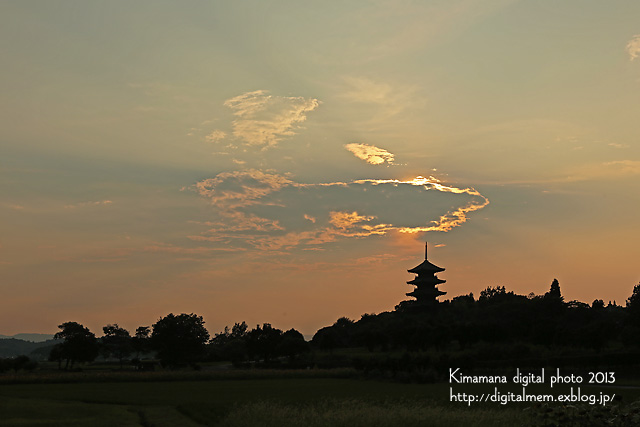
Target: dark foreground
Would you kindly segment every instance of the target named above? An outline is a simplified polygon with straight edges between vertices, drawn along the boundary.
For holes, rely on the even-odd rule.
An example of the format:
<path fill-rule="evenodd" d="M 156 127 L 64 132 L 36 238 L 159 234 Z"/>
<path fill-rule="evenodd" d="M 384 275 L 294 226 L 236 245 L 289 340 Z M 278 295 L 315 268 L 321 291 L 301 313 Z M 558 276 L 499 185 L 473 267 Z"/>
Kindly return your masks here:
<path fill-rule="evenodd" d="M 454 426 L 584 425 L 584 419 L 592 419 L 591 425 L 633 425 L 616 423 L 635 415 L 636 407 L 632 402 L 640 397 L 640 391 L 634 387 L 619 387 L 615 391 L 623 400 L 607 407 L 571 405 L 567 407 L 524 404 L 501 405 L 496 403 L 470 405 L 449 402 L 449 384 L 408 384 L 360 379 L 348 371 L 312 371 L 278 371 L 157 373 L 140 374 L 104 373 L 36 375 L 0 378 L 0 425 L 11 426 L 290 426 Z M 469 391 L 485 392 L 492 388 L 470 386 Z"/>

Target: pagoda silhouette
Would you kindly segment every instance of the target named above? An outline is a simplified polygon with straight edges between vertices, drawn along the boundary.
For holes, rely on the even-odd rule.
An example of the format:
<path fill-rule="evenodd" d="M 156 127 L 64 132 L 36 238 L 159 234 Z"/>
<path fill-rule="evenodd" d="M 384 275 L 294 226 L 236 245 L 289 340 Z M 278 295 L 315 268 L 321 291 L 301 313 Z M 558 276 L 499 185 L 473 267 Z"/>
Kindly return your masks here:
<path fill-rule="evenodd" d="M 405 295 L 416 298 L 413 305 L 423 307 L 436 306 L 439 302 L 436 297 L 447 294 L 437 288 L 438 285 L 446 282 L 446 280 L 439 279 L 436 274 L 445 270 L 445 269 L 437 266 L 428 261 L 427 256 L 427 243 L 425 243 L 425 260 L 417 266 L 407 271 L 416 274 L 415 278 L 407 282 L 407 284 L 414 285 L 415 289 Z"/>

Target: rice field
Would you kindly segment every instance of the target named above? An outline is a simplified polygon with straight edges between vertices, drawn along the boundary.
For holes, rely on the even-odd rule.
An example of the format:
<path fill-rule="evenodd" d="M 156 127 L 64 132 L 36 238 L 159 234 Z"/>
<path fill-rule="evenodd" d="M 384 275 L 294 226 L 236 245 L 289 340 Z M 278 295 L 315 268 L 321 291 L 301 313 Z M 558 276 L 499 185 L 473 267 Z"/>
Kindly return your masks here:
<path fill-rule="evenodd" d="M 525 405 L 509 405 L 487 404 L 469 406 L 449 402 L 449 384 L 407 384 L 354 378 L 353 372 L 266 371 L 144 373 L 137 377 L 132 373 L 57 376 L 5 378 L 0 383 L 0 426 L 141 426 L 145 427 L 180 426 L 212 426 L 233 427 L 256 426 L 273 427 L 378 426 L 518 426 L 539 425 L 533 410 Z M 637 390 L 629 389 L 629 394 L 637 397 Z"/>

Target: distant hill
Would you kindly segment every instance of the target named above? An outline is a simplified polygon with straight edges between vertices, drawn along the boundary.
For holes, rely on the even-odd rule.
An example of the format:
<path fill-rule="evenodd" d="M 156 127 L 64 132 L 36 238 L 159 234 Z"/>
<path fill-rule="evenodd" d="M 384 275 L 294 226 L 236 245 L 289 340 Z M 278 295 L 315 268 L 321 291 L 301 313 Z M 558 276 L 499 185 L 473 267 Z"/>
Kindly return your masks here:
<path fill-rule="evenodd" d="M 52 340 L 41 342 L 33 342 L 12 338 L 0 339 L 0 358 L 10 358 L 22 355 L 26 355 L 39 360 L 45 360 L 48 355 L 48 351 L 35 351 L 44 347 L 52 347 L 56 342 Z"/>
<path fill-rule="evenodd" d="M 0 339 L 8 339 L 12 338 L 26 341 L 35 342 L 42 342 L 47 341 L 53 339 L 53 334 L 25 333 L 20 333 L 11 336 L 1 335 L 0 333 Z"/>

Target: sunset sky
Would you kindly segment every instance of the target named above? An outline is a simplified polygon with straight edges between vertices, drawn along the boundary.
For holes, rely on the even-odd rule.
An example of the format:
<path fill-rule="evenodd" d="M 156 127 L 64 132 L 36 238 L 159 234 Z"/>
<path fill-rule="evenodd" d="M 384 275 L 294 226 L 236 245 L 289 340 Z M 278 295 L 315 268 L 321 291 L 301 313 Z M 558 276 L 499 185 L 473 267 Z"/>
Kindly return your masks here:
<path fill-rule="evenodd" d="M 359 319 L 361 314 L 392 310 L 411 290 L 409 269 L 423 261 L 425 239 L 429 241 L 429 260 L 443 269 L 445 299 L 499 285 L 521 294 L 544 294 L 556 277 L 565 299 L 590 303 L 597 298 L 622 304 L 640 280 L 640 142 L 640 2 L 587 0 L 545 1 L 477 0 L 400 1 L 279 1 L 141 2 L 0 1 L 0 335 L 24 332 L 54 333 L 61 322 L 78 321 L 100 336 L 102 326 L 113 322 L 133 330 L 171 312 L 202 314 L 212 335 L 235 322 L 264 323 L 309 334 L 343 316 Z"/>

